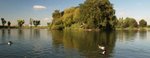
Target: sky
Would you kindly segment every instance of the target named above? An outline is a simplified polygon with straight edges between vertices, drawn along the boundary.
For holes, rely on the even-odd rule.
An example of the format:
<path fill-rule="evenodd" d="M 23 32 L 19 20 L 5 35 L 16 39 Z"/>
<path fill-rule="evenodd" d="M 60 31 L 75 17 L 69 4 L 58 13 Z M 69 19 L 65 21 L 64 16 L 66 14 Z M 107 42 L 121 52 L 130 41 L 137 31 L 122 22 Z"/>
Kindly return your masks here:
<path fill-rule="evenodd" d="M 20 19 L 24 19 L 25 21 L 25 25 L 29 24 L 29 19 L 32 18 L 36 20 L 41 20 L 41 25 L 47 25 L 47 22 L 50 22 L 52 19 L 52 14 L 56 9 L 61 11 L 67 8 L 78 6 L 79 4 L 84 2 L 84 0 L 0 0 L 0 18 L 5 18 L 5 20 L 13 22 L 12 23 L 12 25 L 17 25 L 17 20 Z M 1 22 L 0 20 L 0 24 L 1 26 Z"/>
<path fill-rule="evenodd" d="M 116 10 L 116 14 L 117 18 L 119 18 L 124 17 L 122 18 L 130 17 L 135 18 L 138 22 L 142 19 L 145 19 L 150 26 L 150 2 L 149 4 L 150 0 L 110 0 L 113 5 L 114 9 Z"/>
<path fill-rule="evenodd" d="M 32 18 L 37 20 L 41 20 L 41 24 L 46 26 L 47 22 L 51 22 L 52 18 L 52 14 L 56 9 L 61 11 L 67 8 L 78 6 L 79 4 L 84 2 L 86 0 L 0 0 L 0 18 L 5 18 L 5 20 L 13 22 L 12 23 L 12 25 L 17 25 L 17 20 L 20 19 L 24 19 L 25 21 L 25 25 L 29 24 L 29 19 Z M 150 8 L 150 0 L 110 0 L 110 1 L 113 5 L 114 9 L 116 10 L 116 14 L 117 18 L 119 18 L 124 17 L 122 18 L 130 17 L 135 18 L 138 22 L 141 19 L 145 19 L 148 23 L 149 24 L 150 24 L 150 20 L 148 19 L 150 19 L 149 14 L 150 16 L 150 10 L 149 12 Z M 1 26 L 1 21 L 0 24 Z"/>

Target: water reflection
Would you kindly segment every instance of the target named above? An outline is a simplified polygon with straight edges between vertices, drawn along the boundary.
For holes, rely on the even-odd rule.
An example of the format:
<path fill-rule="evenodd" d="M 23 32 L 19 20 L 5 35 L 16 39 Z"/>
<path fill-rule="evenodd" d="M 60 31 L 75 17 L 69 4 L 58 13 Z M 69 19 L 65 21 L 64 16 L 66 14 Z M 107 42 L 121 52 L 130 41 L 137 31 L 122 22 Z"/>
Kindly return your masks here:
<path fill-rule="evenodd" d="M 137 36 L 138 32 L 137 30 L 120 30 L 122 31 L 117 31 L 117 35 L 119 40 L 122 41 L 133 41 L 137 38 L 134 38 Z"/>
<path fill-rule="evenodd" d="M 22 29 L 18 29 L 18 38 L 20 39 L 24 39 L 24 30 Z"/>
<path fill-rule="evenodd" d="M 11 29 L 8 29 L 8 39 L 12 38 L 11 37 Z"/>
<path fill-rule="evenodd" d="M 2 39 L 1 38 L 2 43 L 8 42 L 6 40 L 5 29 L 0 30 L 2 31 L 1 37 Z"/>
<path fill-rule="evenodd" d="M 147 35 L 147 30 L 142 30 L 140 31 L 139 32 L 139 37 L 142 39 L 146 39 Z"/>
<path fill-rule="evenodd" d="M 37 39 L 41 38 L 40 37 L 40 30 L 38 29 L 34 29 L 34 35 L 33 36 Z"/>
<path fill-rule="evenodd" d="M 93 58 L 106 57 L 110 57 L 111 55 L 112 52 L 113 54 L 113 49 L 115 45 L 116 40 L 116 36 L 115 32 L 108 32 L 110 33 L 104 32 L 92 32 L 78 31 L 80 32 L 74 31 L 52 31 L 53 43 L 53 47 L 54 45 L 58 52 L 59 52 L 60 45 L 63 45 L 64 53 L 65 53 L 67 57 L 76 58 L 72 56 L 75 55 L 76 55 L 76 57 L 80 56 L 78 57 Z M 106 47 L 106 55 L 99 54 L 102 52 L 100 51 L 99 50 L 98 45 L 102 45 Z"/>

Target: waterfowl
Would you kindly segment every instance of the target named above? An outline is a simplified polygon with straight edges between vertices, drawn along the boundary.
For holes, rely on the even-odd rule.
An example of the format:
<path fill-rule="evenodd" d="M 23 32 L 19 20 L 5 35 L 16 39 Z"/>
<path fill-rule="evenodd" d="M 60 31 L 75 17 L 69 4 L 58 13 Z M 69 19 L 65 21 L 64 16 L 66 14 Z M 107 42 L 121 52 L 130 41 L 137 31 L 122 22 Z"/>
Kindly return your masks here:
<path fill-rule="evenodd" d="M 98 45 L 99 49 L 104 50 L 105 50 L 105 47 L 103 46 Z"/>
<path fill-rule="evenodd" d="M 106 52 L 106 50 L 104 46 L 97 45 L 99 46 L 97 47 L 103 51 L 100 53 L 105 54 Z"/>
<path fill-rule="evenodd" d="M 12 41 L 8 41 L 7 45 L 8 44 L 9 45 L 13 44 Z"/>
<path fill-rule="evenodd" d="M 105 54 L 106 51 L 102 51 L 102 54 Z"/>

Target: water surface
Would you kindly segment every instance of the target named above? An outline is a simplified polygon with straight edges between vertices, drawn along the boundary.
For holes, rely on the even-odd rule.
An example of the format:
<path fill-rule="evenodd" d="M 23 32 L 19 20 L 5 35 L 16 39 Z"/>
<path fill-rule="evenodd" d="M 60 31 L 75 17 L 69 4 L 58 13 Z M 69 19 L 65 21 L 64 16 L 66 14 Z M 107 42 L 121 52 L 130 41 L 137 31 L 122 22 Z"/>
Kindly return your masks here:
<path fill-rule="evenodd" d="M 0 29 L 0 58 L 143 58 L 149 58 L 150 56 L 150 38 L 150 31 L 120 31 L 106 32 L 90 31 L 92 32 L 82 31 L 50 31 L 46 29 L 21 29 L 23 30 L 17 29 Z M 98 47 L 98 45 L 101 45 L 106 47 L 106 53 L 105 55 L 101 54 L 101 50 Z M 8 40 L 9 41 L 11 41 L 14 43 L 11 45 L 7 45 Z"/>

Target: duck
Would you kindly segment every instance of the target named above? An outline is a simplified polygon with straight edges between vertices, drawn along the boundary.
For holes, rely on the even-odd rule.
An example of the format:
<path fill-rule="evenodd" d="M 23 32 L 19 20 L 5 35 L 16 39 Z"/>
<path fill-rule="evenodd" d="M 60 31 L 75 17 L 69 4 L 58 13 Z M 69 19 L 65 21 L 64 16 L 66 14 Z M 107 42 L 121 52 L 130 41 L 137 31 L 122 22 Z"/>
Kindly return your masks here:
<path fill-rule="evenodd" d="M 8 41 L 7 45 L 8 44 L 9 45 L 13 44 L 12 41 Z"/>

